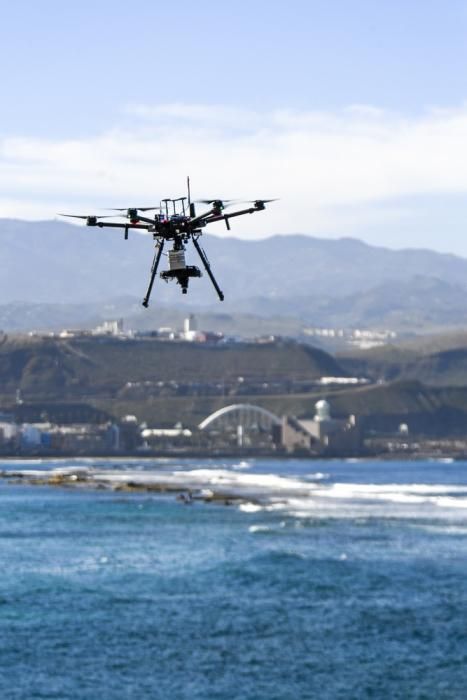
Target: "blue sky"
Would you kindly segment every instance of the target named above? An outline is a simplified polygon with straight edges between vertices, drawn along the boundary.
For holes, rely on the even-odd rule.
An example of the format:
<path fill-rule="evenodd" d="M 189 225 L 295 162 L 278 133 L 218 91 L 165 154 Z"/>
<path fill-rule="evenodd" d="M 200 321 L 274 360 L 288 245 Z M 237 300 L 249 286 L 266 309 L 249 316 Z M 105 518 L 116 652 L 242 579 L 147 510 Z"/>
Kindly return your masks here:
<path fill-rule="evenodd" d="M 62 210 L 87 210 L 178 194 L 189 171 L 199 196 L 282 197 L 266 214 L 240 222 L 232 233 L 248 238 L 292 231 L 327 236 L 352 235 L 380 245 L 430 247 L 467 255 L 467 119 L 467 2 L 455 0 L 342 0 L 238 1 L 234 3 L 196 2 L 102 1 L 72 3 L 18 0 L 3 7 L 0 31 L 0 73 L 3 97 L 0 121 L 0 215 L 42 219 Z"/>

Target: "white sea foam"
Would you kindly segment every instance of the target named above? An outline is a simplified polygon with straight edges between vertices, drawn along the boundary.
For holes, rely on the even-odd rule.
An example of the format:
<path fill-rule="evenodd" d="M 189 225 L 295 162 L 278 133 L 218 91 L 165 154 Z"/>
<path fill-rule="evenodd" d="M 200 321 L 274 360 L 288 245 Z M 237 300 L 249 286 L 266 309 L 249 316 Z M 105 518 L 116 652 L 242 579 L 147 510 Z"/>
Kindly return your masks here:
<path fill-rule="evenodd" d="M 238 463 L 232 465 L 232 470 L 241 470 L 250 469 L 252 465 L 250 462 L 243 460 Z"/>
<path fill-rule="evenodd" d="M 259 505 L 252 503 L 242 503 L 244 504 L 240 504 L 239 508 L 242 512 L 253 513 L 262 511 L 264 508 L 264 506 Z"/>
<path fill-rule="evenodd" d="M 467 509 L 467 498 L 456 498 L 441 496 L 439 497 L 434 497 L 430 499 L 434 504 L 443 508 L 454 508 Z"/>
<path fill-rule="evenodd" d="M 316 486 L 306 494 L 288 494 L 280 500 L 272 498 L 266 508 L 271 512 L 283 512 L 298 518 L 318 518 L 395 517 L 407 517 L 412 518 L 425 517 L 430 513 L 441 515 L 442 510 L 459 511 L 460 514 L 467 509 L 467 490 L 464 486 L 414 484 L 385 484 L 381 485 L 373 484 L 337 483 L 337 484 Z"/>
<path fill-rule="evenodd" d="M 272 530 L 274 529 L 267 525 L 251 525 L 248 529 L 250 533 L 265 532 L 269 532 L 274 531 Z"/>
<path fill-rule="evenodd" d="M 332 496 L 339 497 L 357 497 L 361 496 L 366 497 L 375 495 L 396 494 L 401 493 L 421 495 L 463 493 L 467 495 L 467 485 L 463 486 L 457 485 L 444 485 L 414 483 L 410 484 L 370 484 L 348 483 L 336 483 L 329 486 L 329 491 Z"/>
<path fill-rule="evenodd" d="M 467 525 L 446 523 L 432 523 L 428 524 L 424 523 L 412 523 L 411 527 L 415 529 L 434 534 L 439 534 L 453 536 L 460 536 L 467 537 Z"/>
<path fill-rule="evenodd" d="M 265 507 L 270 513 L 283 512 L 296 518 L 349 517 L 427 517 L 431 511 L 441 513 L 465 513 L 467 506 L 467 485 L 411 483 L 407 484 L 389 483 L 330 483 L 328 474 L 321 472 L 310 473 L 303 476 L 284 476 L 246 471 L 255 463 L 245 460 L 226 468 L 207 468 L 183 469 L 174 465 L 173 469 L 155 468 L 142 471 L 139 463 L 129 464 L 124 468 L 101 469 L 97 463 L 94 468 L 82 462 L 76 464 L 57 467 L 51 470 L 39 469 L 21 469 L 9 472 L 13 476 L 17 475 L 38 480 L 52 476 L 63 476 L 72 479 L 74 475 L 81 476 L 87 483 L 117 488 L 127 485 L 171 491 L 191 491 L 194 497 L 205 498 L 234 498 L 243 501 L 239 508 L 246 513 L 255 513 Z"/>

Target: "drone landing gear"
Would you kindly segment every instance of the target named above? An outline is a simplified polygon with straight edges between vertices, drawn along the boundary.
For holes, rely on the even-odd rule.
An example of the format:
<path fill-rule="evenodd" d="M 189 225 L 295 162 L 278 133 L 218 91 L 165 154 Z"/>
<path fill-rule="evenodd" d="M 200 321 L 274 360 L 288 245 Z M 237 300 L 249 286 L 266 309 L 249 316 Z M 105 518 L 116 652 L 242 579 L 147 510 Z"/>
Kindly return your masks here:
<path fill-rule="evenodd" d="M 146 295 L 143 300 L 142 305 L 147 309 L 149 302 L 149 300 L 154 282 L 162 253 L 164 245 L 164 238 L 158 242 L 152 266 L 151 271 L 150 279 Z"/>
<path fill-rule="evenodd" d="M 209 262 L 206 255 L 195 237 L 193 237 L 192 240 L 195 247 L 200 257 L 204 267 L 217 293 L 220 300 L 223 301 L 224 299 L 224 294 L 220 289 L 214 276 L 211 270 Z"/>
<path fill-rule="evenodd" d="M 160 277 L 166 281 L 175 279 L 182 289 L 182 294 L 187 294 L 189 282 L 190 278 L 202 277 L 202 274 L 199 268 L 193 265 L 186 265 L 185 260 L 185 249 L 182 241 L 176 241 L 173 249 L 168 252 L 170 269 L 160 273 Z M 164 246 L 165 239 L 161 238 L 156 245 L 156 250 L 151 270 L 150 279 L 146 295 L 143 300 L 142 305 L 147 308 L 156 276 Z M 200 257 L 204 267 L 217 293 L 220 300 L 224 301 L 224 294 L 220 289 L 210 267 L 207 257 L 196 238 L 192 238 L 193 243 Z"/>

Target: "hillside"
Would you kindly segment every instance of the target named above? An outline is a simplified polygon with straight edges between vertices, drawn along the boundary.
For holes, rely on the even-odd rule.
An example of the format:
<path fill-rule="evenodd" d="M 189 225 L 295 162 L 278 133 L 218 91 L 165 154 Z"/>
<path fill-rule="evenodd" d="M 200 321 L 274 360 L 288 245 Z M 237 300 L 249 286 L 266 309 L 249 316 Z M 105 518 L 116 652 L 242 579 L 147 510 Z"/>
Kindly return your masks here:
<path fill-rule="evenodd" d="M 467 422 L 467 388 L 428 388 L 417 382 L 396 382 L 391 384 L 335 391 L 322 390 L 305 394 L 273 395 L 244 395 L 242 401 L 259 405 L 278 415 L 293 415 L 301 417 L 314 416 L 316 400 L 325 397 L 330 403 L 333 417 L 346 417 L 352 414 L 356 415 L 369 435 L 372 431 L 395 432 L 401 423 L 407 423 L 411 432 L 434 436 L 464 435 Z M 222 407 L 236 402 L 236 398 L 219 396 L 185 397 L 153 397 L 150 401 L 117 397 L 113 399 L 95 399 L 92 403 L 96 408 L 119 417 L 130 413 L 152 425 L 174 425 L 178 420 L 188 426 L 195 426 L 214 411 Z"/>
<path fill-rule="evenodd" d="M 13 395 L 19 389 L 26 400 L 52 397 L 62 400 L 79 397 L 113 396 L 128 390 L 128 383 L 148 383 L 153 393 L 158 382 L 176 385 L 180 383 L 226 383 L 230 382 L 312 380 L 324 375 L 345 375 L 344 371 L 333 357 L 320 350 L 292 342 L 283 342 L 260 344 L 227 344 L 216 346 L 175 342 L 164 342 L 151 339 L 139 340 L 85 337 L 66 340 L 16 337 L 4 339 L 0 346 L 0 395 Z"/>
<path fill-rule="evenodd" d="M 178 286 L 157 280 L 151 310 L 168 305 L 175 309 L 205 311 L 234 315 L 256 314 L 263 317 L 291 316 L 311 325 L 330 327 L 386 327 L 407 333 L 432 331 L 442 327 L 467 326 L 467 259 L 425 250 L 392 250 L 368 245 L 358 240 L 346 238 L 331 240 L 301 235 L 275 236 L 262 240 L 243 240 L 204 235 L 203 244 L 225 297 L 225 303 L 219 303 L 207 277 L 193 281 L 189 295 L 182 297 Z M 2 274 L 0 278 L 0 327 L 8 330 L 35 327 L 50 327 L 66 315 L 68 326 L 92 323 L 101 317 L 122 316 L 135 328 L 148 323 L 149 314 L 144 317 L 140 304 L 146 289 L 153 253 L 153 242 L 150 236 L 132 233 L 126 242 L 119 231 L 76 226 L 63 221 L 31 222 L 0 220 L 0 239 L 2 243 Z M 200 264 L 192 250 L 187 259 L 189 264 Z M 36 304 L 37 314 L 17 302 Z"/>
<path fill-rule="evenodd" d="M 158 341 L 150 338 L 140 340 L 82 336 L 68 339 L 2 336 L 0 343 L 0 397 L 2 410 L 7 410 L 15 403 L 16 391 L 20 390 L 25 414 L 38 416 L 59 414 L 62 420 L 97 410 L 118 418 L 131 414 L 151 425 L 171 426 L 180 421 L 185 425 L 194 426 L 216 409 L 232 403 L 248 403 L 259 404 L 279 415 L 311 416 L 317 399 L 327 397 L 335 416 L 357 415 L 367 431 L 395 431 L 401 423 L 407 423 L 411 431 L 432 435 L 459 435 L 464 433 L 467 422 L 467 382 L 456 382 L 456 386 L 441 386 L 443 380 L 463 371 L 467 374 L 467 350 L 458 348 L 431 354 L 418 352 L 415 348 L 383 348 L 357 356 L 335 359 L 321 350 L 291 341 L 210 345 Z M 386 382 L 360 387 L 319 386 L 316 380 L 323 376 L 361 374 L 365 371 L 376 380 L 384 376 Z M 429 386 L 418 379 L 424 373 L 438 379 Z M 442 358 L 452 369 L 443 368 Z"/>
<path fill-rule="evenodd" d="M 386 328 L 396 330 L 400 333 L 428 333 L 441 327 L 467 326 L 467 292 L 465 286 L 425 275 L 416 275 L 406 280 L 386 281 L 368 290 L 363 290 L 349 296 L 345 299 L 322 299 L 314 313 L 319 325 L 335 327 L 348 327 Z"/>
<path fill-rule="evenodd" d="M 18 333 L 32 331 L 56 331 L 64 329 L 92 329 L 106 320 L 124 318 L 125 330 L 150 331 L 162 327 L 169 327 L 175 330 L 181 330 L 188 313 L 193 311 L 183 306 L 155 304 L 146 310 L 141 305 L 140 300 L 129 297 L 122 297 L 111 303 L 50 304 L 15 302 L 8 304 L 0 304 L 0 328 L 9 333 Z M 222 333 L 226 336 L 236 336 L 251 338 L 261 335 L 278 335 L 297 338 L 301 336 L 304 323 L 294 316 L 271 315 L 264 317 L 250 313 L 228 313 L 221 304 L 217 310 L 196 312 L 196 321 L 199 329 Z"/>
<path fill-rule="evenodd" d="M 467 423 L 467 389 L 463 387 L 452 388 L 428 387 L 417 381 L 402 381 L 393 383 L 358 388 L 333 395 L 330 400 L 334 412 L 338 415 L 356 414 L 362 421 L 368 434 L 373 431 L 384 432 L 395 432 L 401 423 L 407 423 L 411 432 L 434 436 L 460 435 L 464 436 Z"/>
<path fill-rule="evenodd" d="M 339 361 L 348 373 L 367 377 L 375 381 L 416 380 L 432 386 L 467 386 L 467 343 L 464 336 L 453 336 L 428 338 L 425 343 L 418 342 L 403 343 L 398 346 L 389 345 L 368 350 L 350 351 L 338 355 Z"/>

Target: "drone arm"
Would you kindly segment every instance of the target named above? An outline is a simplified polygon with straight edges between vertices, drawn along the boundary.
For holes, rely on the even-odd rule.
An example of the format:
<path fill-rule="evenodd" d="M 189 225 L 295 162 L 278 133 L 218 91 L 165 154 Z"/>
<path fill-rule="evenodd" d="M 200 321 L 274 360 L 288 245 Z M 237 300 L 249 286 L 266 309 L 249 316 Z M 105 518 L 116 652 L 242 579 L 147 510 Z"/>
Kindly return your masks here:
<path fill-rule="evenodd" d="M 211 216 L 216 210 L 213 207 L 212 209 L 204 213 L 205 214 L 198 215 L 190 220 L 190 224 L 193 226 L 194 225 L 202 224 L 203 222 L 206 218 Z M 224 217 L 220 216 L 221 220 Z"/>
<path fill-rule="evenodd" d="M 146 308 L 148 307 L 150 295 L 151 295 L 152 289 L 157 272 L 164 245 L 164 239 L 162 239 L 158 242 L 152 266 L 151 271 L 150 279 L 146 295 L 143 300 L 142 305 Z"/>
<path fill-rule="evenodd" d="M 204 215 L 204 224 L 206 225 L 213 222 L 221 221 L 225 221 L 228 231 L 230 228 L 228 221 L 231 218 L 247 214 L 251 214 L 261 210 L 256 207 L 252 207 L 239 211 L 226 214 L 214 215 L 210 216 Z"/>
<path fill-rule="evenodd" d="M 210 218 L 209 221 L 225 220 L 227 221 L 228 219 L 247 214 L 251 214 L 260 210 L 255 207 L 251 207 L 240 211 L 221 215 L 222 216 Z"/>
<path fill-rule="evenodd" d="M 125 228 L 134 229 L 139 229 L 148 230 L 153 227 L 145 224 L 117 223 L 110 223 L 98 221 L 95 223 L 87 223 L 87 226 L 97 226 L 101 228 L 107 227 L 116 228 L 120 228 L 127 229 Z"/>
<path fill-rule="evenodd" d="M 192 240 L 195 247 L 200 257 L 204 267 L 217 293 L 220 300 L 223 301 L 224 299 L 224 294 L 220 289 L 214 276 L 211 270 L 209 262 L 206 255 L 201 247 L 198 242 L 196 238 L 193 237 Z"/>
<path fill-rule="evenodd" d="M 140 216 L 138 213 L 137 220 L 139 222 L 144 222 L 152 226 L 154 226 L 154 218 L 152 219 L 144 216 Z"/>

